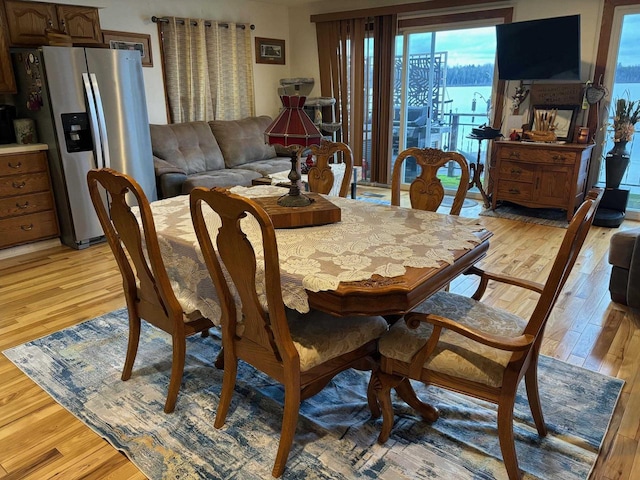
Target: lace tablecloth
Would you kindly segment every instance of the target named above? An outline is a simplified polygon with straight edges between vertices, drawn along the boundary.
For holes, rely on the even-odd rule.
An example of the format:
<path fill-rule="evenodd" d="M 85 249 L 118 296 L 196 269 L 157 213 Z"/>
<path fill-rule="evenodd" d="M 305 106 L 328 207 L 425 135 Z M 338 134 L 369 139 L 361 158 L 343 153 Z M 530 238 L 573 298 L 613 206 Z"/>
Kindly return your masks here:
<path fill-rule="evenodd" d="M 481 242 L 475 233 L 484 230 L 479 220 L 391 206 L 380 205 L 332 196 L 329 200 L 341 209 L 341 222 L 322 226 L 276 230 L 280 261 L 283 297 L 286 306 L 304 313 L 310 311 L 306 291 L 335 290 L 340 282 L 366 280 L 375 274 L 385 277 L 403 276 L 407 267 L 439 267 L 443 262 L 452 264 L 455 250 L 470 250 Z M 218 325 L 220 317 L 220 311 L 215 290 L 203 260 L 193 227 L 189 207 L 188 196 L 179 196 L 151 203 L 162 253 L 175 293 L 186 312 L 197 310 Z M 270 186 L 235 187 L 232 192 L 249 197 L 282 195 L 283 188 Z M 259 229 L 254 219 L 246 218 L 243 227 L 258 256 L 263 255 Z M 218 216 L 205 206 L 205 218 L 213 235 L 221 223 Z M 259 291 L 264 289 L 258 276 Z"/>

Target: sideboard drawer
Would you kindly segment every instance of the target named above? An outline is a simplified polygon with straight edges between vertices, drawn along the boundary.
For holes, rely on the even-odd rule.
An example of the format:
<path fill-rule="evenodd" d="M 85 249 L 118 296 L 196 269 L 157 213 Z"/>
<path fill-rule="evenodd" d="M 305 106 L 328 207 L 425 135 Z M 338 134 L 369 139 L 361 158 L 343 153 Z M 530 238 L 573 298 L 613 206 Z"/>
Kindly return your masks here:
<path fill-rule="evenodd" d="M 8 177 L 0 177 L 0 197 L 7 197 L 17 195 L 23 195 L 36 192 L 50 191 L 49 175 L 47 171 L 46 171 L 22 175 L 16 175 Z"/>
<path fill-rule="evenodd" d="M 523 162 L 502 161 L 500 164 L 499 177 L 500 179 L 531 183 L 533 182 L 534 176 L 537 168 L 535 164 L 530 164 Z"/>
<path fill-rule="evenodd" d="M 0 176 L 21 174 L 47 171 L 47 156 L 43 153 L 29 153 L 25 154 L 13 154 L 0 156 Z"/>
<path fill-rule="evenodd" d="M 58 227 L 55 213 L 52 209 L 48 211 L 8 218 L 0 220 L 0 248 L 25 243 L 39 239 L 54 237 L 58 235 Z"/>
<path fill-rule="evenodd" d="M 8 198 L 0 198 L 0 219 L 2 218 L 25 215 L 54 209 L 53 200 L 51 194 L 48 192 L 42 192 Z"/>
<path fill-rule="evenodd" d="M 498 194 L 502 199 L 515 201 L 522 200 L 531 200 L 533 197 L 533 183 L 506 181 L 499 180 L 497 190 Z"/>

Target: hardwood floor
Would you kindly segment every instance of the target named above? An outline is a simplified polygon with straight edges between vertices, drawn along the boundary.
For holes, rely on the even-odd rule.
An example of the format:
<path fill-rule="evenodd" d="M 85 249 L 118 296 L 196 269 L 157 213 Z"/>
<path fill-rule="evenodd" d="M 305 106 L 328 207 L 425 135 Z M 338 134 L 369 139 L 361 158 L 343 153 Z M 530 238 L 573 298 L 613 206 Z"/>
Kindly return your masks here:
<path fill-rule="evenodd" d="M 591 479 L 631 480 L 640 478 L 640 325 L 640 313 L 611 302 L 607 290 L 610 270 L 607 260 L 609 238 L 618 230 L 593 227 L 577 262 L 551 317 L 543 346 L 543 353 L 586 368 L 624 379 L 626 383 Z M 119 274 L 107 244 L 99 244 L 80 252 L 61 246 L 0 260 L 0 351 L 125 306 Z M 145 478 L 130 461 L 55 402 L 7 359 L 0 354 L 0 479 L 41 479 L 53 477 L 67 479 L 138 479 Z M 564 233 L 563 229 L 481 216 L 487 228 L 494 232 L 489 253 L 480 265 L 487 270 L 503 272 L 537 281 L 544 281 Z M 511 287 L 489 285 L 484 301 L 524 316 L 530 314 L 538 295 Z M 451 284 L 452 291 L 466 294 L 474 290 L 475 283 L 472 277 L 462 277 Z M 480 206 L 462 209 L 462 216 L 477 216 Z M 640 223 L 626 221 L 620 229 L 638 227 Z"/>

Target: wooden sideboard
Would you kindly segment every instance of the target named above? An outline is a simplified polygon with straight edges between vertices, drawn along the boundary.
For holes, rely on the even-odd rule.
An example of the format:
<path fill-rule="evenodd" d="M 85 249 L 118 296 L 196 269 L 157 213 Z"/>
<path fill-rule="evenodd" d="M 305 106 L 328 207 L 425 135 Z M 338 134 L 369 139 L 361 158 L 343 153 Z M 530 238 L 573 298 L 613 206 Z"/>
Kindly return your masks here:
<path fill-rule="evenodd" d="M 501 141 L 496 141 L 495 160 L 492 167 L 493 185 L 491 208 L 496 210 L 499 201 L 507 201 L 532 208 L 559 208 L 567 211 L 567 221 L 572 218 L 575 208 L 582 202 L 585 193 L 591 154 L 594 144 L 565 144 Z"/>
<path fill-rule="evenodd" d="M 3 248 L 58 236 L 59 232 L 52 191 L 46 151 L 27 151 L 11 153 L 3 153 L 4 149 L 0 149 L 0 248 Z"/>

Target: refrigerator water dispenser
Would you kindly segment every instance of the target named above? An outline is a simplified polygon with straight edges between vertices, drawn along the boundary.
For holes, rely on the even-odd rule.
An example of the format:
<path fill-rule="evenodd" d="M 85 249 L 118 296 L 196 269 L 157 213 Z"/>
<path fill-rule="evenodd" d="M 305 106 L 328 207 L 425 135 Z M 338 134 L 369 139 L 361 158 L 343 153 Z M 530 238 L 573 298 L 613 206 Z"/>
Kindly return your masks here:
<path fill-rule="evenodd" d="M 93 144 L 88 115 L 87 113 L 70 113 L 66 114 L 61 114 L 62 123 L 67 151 L 70 153 L 88 151 L 93 151 Z"/>

